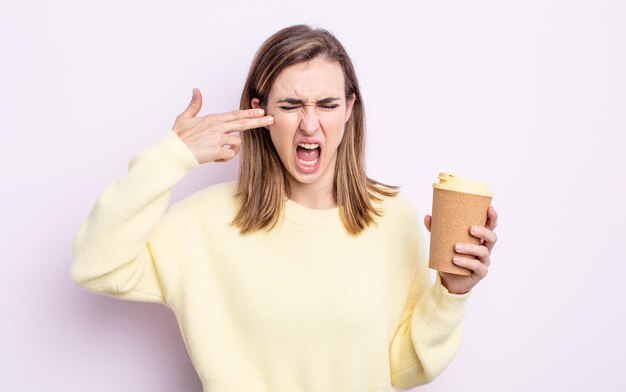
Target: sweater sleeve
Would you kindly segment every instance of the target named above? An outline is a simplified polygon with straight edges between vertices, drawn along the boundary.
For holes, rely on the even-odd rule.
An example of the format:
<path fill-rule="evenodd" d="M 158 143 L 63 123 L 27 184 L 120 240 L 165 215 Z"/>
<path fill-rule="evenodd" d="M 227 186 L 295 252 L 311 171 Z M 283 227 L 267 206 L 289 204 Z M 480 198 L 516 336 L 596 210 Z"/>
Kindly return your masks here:
<path fill-rule="evenodd" d="M 470 292 L 463 294 L 451 294 L 442 284 L 440 274 L 436 273 L 435 282 L 431 286 L 426 245 L 423 232 L 426 230 L 420 226 L 414 208 L 407 215 L 413 217 L 409 228 L 415 233 L 411 249 L 417 249 L 417 263 L 411 288 L 400 323 L 390 343 L 390 364 L 391 382 L 394 387 L 405 390 L 431 382 L 449 365 L 460 348 L 462 331 L 461 324 Z"/>
<path fill-rule="evenodd" d="M 167 210 L 172 188 L 186 173 L 200 164 L 194 155 L 174 131 L 169 131 L 155 143 L 135 153 L 128 162 L 128 175 L 107 185 L 93 206 L 91 211 L 80 227 L 72 243 L 73 261 L 71 268 L 71 279 L 81 287 L 89 291 L 121 299 L 168 304 L 168 298 L 176 279 L 176 255 L 182 254 L 179 249 L 182 245 L 184 218 L 181 206 L 177 202 Z"/>

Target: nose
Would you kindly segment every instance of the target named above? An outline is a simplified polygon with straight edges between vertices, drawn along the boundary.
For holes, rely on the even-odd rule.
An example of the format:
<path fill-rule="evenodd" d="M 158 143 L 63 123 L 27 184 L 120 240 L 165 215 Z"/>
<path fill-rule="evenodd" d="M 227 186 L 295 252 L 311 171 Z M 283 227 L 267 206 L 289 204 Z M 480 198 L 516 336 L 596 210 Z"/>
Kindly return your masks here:
<path fill-rule="evenodd" d="M 302 118 L 300 124 L 300 129 L 307 133 L 313 133 L 319 129 L 319 118 L 315 107 L 304 107 L 302 111 Z"/>

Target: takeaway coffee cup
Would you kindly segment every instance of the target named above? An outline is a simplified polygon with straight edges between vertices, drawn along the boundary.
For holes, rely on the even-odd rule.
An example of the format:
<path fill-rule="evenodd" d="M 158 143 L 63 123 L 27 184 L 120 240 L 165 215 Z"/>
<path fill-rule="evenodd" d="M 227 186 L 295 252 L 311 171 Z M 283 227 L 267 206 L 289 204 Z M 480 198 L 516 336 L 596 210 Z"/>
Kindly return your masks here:
<path fill-rule="evenodd" d="M 487 185 L 468 180 L 458 178 L 451 173 L 439 172 L 439 183 L 433 183 L 433 197 L 430 244 L 429 268 L 444 272 L 462 275 L 471 275 L 471 270 L 456 265 L 451 261 L 455 255 L 467 258 L 477 258 L 471 255 L 455 253 L 454 247 L 456 243 L 480 244 L 480 239 L 471 235 L 469 231 L 472 225 L 484 226 L 487 218 L 487 211 L 494 195 L 488 189 Z"/>

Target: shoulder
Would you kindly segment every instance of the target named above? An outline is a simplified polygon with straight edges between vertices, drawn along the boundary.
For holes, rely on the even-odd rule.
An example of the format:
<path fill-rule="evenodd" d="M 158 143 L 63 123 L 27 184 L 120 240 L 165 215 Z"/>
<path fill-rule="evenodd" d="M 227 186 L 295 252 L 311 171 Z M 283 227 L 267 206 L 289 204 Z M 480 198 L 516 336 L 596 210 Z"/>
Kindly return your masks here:
<path fill-rule="evenodd" d="M 385 196 L 382 201 L 377 203 L 376 207 L 382 209 L 383 216 L 376 218 L 378 224 L 377 227 L 383 237 L 388 239 L 395 246 L 404 249 L 412 255 L 416 255 L 418 251 L 423 243 L 423 230 L 421 221 L 413 199 L 410 194 L 401 190 L 394 196 Z M 413 256 L 409 259 L 414 260 Z"/>
<path fill-rule="evenodd" d="M 394 232 L 401 231 L 413 231 L 418 229 L 419 222 L 417 211 L 410 195 L 409 195 L 401 189 L 393 196 L 377 195 L 383 200 L 377 201 L 373 201 L 373 207 L 383 214 L 374 218 L 381 229 L 386 228 Z"/>
<path fill-rule="evenodd" d="M 176 209 L 187 214 L 192 214 L 207 210 L 224 212 L 233 210 L 235 206 L 235 195 L 237 183 L 236 180 L 214 184 L 196 191 L 182 199 L 172 205 L 172 209 Z"/>
<path fill-rule="evenodd" d="M 382 208 L 386 215 L 388 213 L 395 218 L 400 218 L 410 216 L 417 216 L 417 211 L 411 197 L 407 193 L 400 189 L 399 192 L 394 196 L 382 196 L 382 201 L 375 202 L 375 206 Z"/>

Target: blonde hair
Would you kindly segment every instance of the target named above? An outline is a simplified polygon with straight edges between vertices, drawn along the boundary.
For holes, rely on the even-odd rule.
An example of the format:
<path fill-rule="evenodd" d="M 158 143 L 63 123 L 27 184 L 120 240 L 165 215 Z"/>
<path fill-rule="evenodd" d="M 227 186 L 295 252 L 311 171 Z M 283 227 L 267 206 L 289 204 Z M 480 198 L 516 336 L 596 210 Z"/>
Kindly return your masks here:
<path fill-rule="evenodd" d="M 372 200 L 381 201 L 380 195 L 391 197 L 398 193 L 400 187 L 384 184 L 367 177 L 365 169 L 365 116 L 363 103 L 354 67 L 347 53 L 339 41 L 325 29 L 315 29 L 305 25 L 294 25 L 280 30 L 264 41 L 253 59 L 241 96 L 240 109 L 250 109 L 252 98 L 258 98 L 262 107 L 266 104 L 271 86 L 282 70 L 289 66 L 321 57 L 329 61 L 337 61 L 341 66 L 344 74 L 346 99 L 354 93 L 355 99 L 350 118 L 346 123 L 343 139 L 338 147 L 333 188 L 333 195 L 337 203 L 344 226 L 351 235 L 357 235 L 374 221 L 373 215 L 382 216 L 382 212 L 373 206 Z M 239 228 L 241 235 L 263 229 L 269 230 L 275 226 L 283 212 L 285 199 L 290 196 L 290 187 L 286 171 L 266 128 L 256 128 L 241 133 L 240 166 L 236 195 L 240 207 L 231 225 Z"/>

